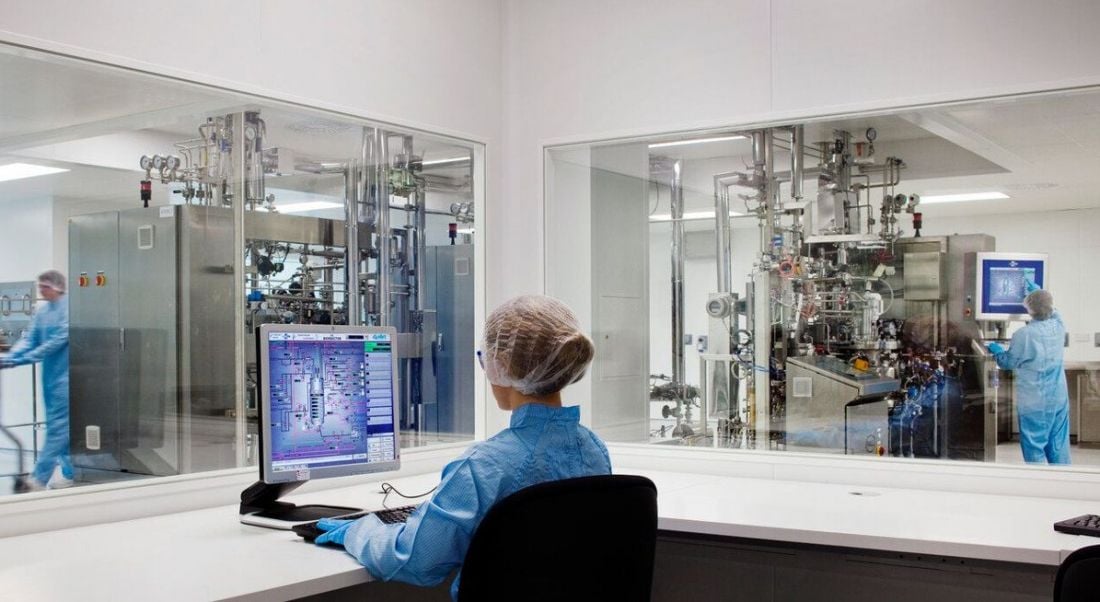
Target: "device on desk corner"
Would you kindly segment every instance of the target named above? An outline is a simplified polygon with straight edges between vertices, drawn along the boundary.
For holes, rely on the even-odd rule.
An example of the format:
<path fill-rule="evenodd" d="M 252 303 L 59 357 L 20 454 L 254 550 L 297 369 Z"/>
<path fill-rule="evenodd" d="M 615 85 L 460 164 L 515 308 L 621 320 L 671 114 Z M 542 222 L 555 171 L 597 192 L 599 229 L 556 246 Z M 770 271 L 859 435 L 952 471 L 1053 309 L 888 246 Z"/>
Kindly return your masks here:
<path fill-rule="evenodd" d="M 257 332 L 257 352 L 260 464 L 260 480 L 241 493 L 240 517 L 241 523 L 290 530 L 293 525 L 360 512 L 356 507 L 313 505 L 297 506 L 278 499 L 311 479 L 397 470 L 400 466 L 396 355 L 396 332 L 394 328 L 360 326 L 263 324 Z"/>
<path fill-rule="evenodd" d="M 1054 530 L 1065 533 L 1077 535 L 1083 535 L 1096 537 L 1100 537 L 1100 516 L 1096 515 L 1088 514 L 1054 523 Z"/>
<path fill-rule="evenodd" d="M 416 505 L 405 506 L 374 511 L 362 511 L 339 518 L 356 519 L 369 514 L 375 514 L 383 524 L 393 524 L 406 522 L 408 518 L 416 508 Z M 317 527 L 316 521 L 293 525 L 293 531 L 308 542 L 312 542 L 326 531 Z"/>

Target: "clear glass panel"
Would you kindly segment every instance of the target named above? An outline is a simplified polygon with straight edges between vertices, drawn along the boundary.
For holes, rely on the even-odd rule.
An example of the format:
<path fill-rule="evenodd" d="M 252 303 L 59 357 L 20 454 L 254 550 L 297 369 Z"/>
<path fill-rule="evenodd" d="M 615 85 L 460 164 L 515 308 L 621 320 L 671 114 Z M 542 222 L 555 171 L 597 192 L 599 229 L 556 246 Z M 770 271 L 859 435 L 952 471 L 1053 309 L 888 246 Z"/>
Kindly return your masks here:
<path fill-rule="evenodd" d="M 0 349 L 15 366 L 0 373 L 0 494 L 45 485 L 78 485 L 253 465 L 258 460 L 255 331 L 263 323 L 393 325 L 399 332 L 402 446 L 472 439 L 474 427 L 474 215 L 482 193 L 474 190 L 476 144 L 435 135 L 20 50 L 0 47 L 0 213 L 6 225 L 0 246 L 8 260 L 0 263 Z M 39 274 L 54 268 L 68 279 L 67 293 L 35 285 Z"/>
<path fill-rule="evenodd" d="M 1093 234 L 1100 225 L 1096 170 L 1090 168 L 1100 153 L 1100 91 L 1071 92 L 743 129 L 737 128 L 550 148 L 546 156 L 547 290 L 581 309 L 598 347 L 588 391 L 594 428 L 607 439 L 627 442 L 1009 463 L 1065 461 L 1064 445 L 1073 464 L 1099 465 L 1094 395 L 1100 360 L 1100 322 L 1089 305 L 1100 291 L 1084 273 L 1100 253 Z M 1023 304 L 1029 279 L 1053 295 L 1057 317 L 1032 320 Z M 994 342 L 1011 350 L 999 363 L 987 347 Z"/>

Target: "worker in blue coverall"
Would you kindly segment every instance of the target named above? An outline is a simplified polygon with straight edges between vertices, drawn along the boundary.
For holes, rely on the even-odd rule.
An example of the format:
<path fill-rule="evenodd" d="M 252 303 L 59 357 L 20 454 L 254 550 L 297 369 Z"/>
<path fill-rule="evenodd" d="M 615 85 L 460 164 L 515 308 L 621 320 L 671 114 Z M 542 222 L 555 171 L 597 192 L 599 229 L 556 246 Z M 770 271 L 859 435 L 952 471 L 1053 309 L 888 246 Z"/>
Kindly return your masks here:
<path fill-rule="evenodd" d="M 1000 368 L 1014 371 L 1016 383 L 1016 403 L 1022 451 L 1025 461 L 1032 463 L 1070 464 L 1068 411 L 1069 405 L 1067 384 L 1063 365 L 1065 326 L 1054 306 L 1052 295 L 1028 280 L 1024 304 L 1033 320 L 1013 335 L 1008 349 L 995 342 L 988 346 Z"/>
<path fill-rule="evenodd" d="M 543 482 L 585 476 L 611 474 L 610 460 L 604 443 L 593 433 L 579 424 L 579 406 L 562 407 L 560 390 L 582 378 L 595 351 L 592 342 L 581 332 L 574 314 L 558 300 L 542 296 L 524 296 L 509 300 L 487 318 L 483 350 L 477 352 L 500 409 L 512 412 L 510 426 L 486 441 L 475 443 L 467 451 L 444 468 L 438 489 L 430 500 L 416 508 L 405 524 L 384 524 L 372 514 L 358 520 L 322 519 L 317 526 L 326 531 L 315 543 L 341 543 L 374 577 L 426 586 L 439 584 L 455 569 L 461 567 L 473 533 L 491 506 L 515 491 Z M 459 578 L 451 586 L 451 597 L 457 599 Z"/>
<path fill-rule="evenodd" d="M 31 480 L 25 484 L 29 490 L 65 488 L 73 485 L 73 470 L 69 454 L 69 319 L 65 276 L 56 270 L 49 270 L 39 275 L 37 283 L 39 296 L 48 302 L 37 310 L 29 327 L 7 355 L 0 356 L 0 369 L 41 362 L 42 393 L 46 416 L 46 433 L 45 442 L 37 460 Z"/>

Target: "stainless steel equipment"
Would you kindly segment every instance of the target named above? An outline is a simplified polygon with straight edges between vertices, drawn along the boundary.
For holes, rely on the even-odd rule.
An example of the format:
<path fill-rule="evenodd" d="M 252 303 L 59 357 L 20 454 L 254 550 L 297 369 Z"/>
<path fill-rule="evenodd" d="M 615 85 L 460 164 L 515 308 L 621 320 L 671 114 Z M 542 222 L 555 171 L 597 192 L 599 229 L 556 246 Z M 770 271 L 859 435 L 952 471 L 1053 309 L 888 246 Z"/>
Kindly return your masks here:
<path fill-rule="evenodd" d="M 474 313 L 474 250 L 471 245 L 427 246 L 426 253 L 427 267 L 425 296 L 426 318 L 430 316 L 435 322 L 434 329 L 426 321 L 423 332 L 436 332 L 434 339 L 424 338 L 422 369 L 422 407 L 418 410 L 422 417 L 422 429 L 425 433 L 464 435 L 472 435 L 474 427 L 473 405 L 474 389 L 474 372 L 470 370 L 473 360 L 469 351 L 477 347 L 474 337 L 473 319 Z"/>
<path fill-rule="evenodd" d="M 201 206 L 146 208 L 70 218 L 70 311 L 71 449 L 76 466 L 153 475 L 166 475 L 236 466 L 236 385 L 233 357 L 234 275 L 232 269 L 232 215 L 229 209 Z"/>
<path fill-rule="evenodd" d="M 854 454 L 868 453 L 884 455 L 889 448 L 889 412 L 892 402 L 886 395 L 898 391 L 901 382 L 894 378 L 885 378 L 872 371 L 854 369 L 845 362 L 829 355 L 803 358 L 789 358 L 786 364 L 786 413 L 785 426 L 787 447 L 808 447 Z"/>

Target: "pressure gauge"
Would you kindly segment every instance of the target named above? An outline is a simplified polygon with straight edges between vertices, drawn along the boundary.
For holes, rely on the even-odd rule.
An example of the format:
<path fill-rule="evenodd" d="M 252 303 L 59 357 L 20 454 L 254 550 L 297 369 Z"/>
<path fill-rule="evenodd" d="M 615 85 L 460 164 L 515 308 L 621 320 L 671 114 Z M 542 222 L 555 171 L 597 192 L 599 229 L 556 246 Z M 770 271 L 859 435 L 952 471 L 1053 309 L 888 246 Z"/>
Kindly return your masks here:
<path fill-rule="evenodd" d="M 167 156 L 166 159 L 166 164 L 168 169 L 173 170 L 177 169 L 180 165 L 181 162 L 179 157 L 175 156 Z"/>
<path fill-rule="evenodd" d="M 871 127 L 866 129 L 865 136 L 868 141 L 873 143 L 877 137 L 877 132 L 875 128 Z"/>
<path fill-rule="evenodd" d="M 150 170 L 153 164 L 152 160 L 148 155 L 143 155 L 140 159 L 139 163 L 141 168 L 145 170 Z"/>
<path fill-rule="evenodd" d="M 721 295 L 710 299 L 707 303 L 706 310 L 709 315 L 715 318 L 726 318 L 732 313 L 731 298 L 727 295 Z"/>
<path fill-rule="evenodd" d="M 152 160 L 152 164 L 153 168 L 159 170 L 163 168 L 165 164 L 165 158 L 159 154 L 153 156 Z"/>

